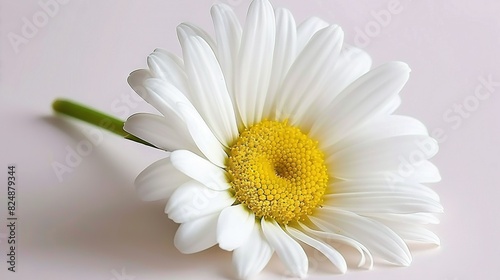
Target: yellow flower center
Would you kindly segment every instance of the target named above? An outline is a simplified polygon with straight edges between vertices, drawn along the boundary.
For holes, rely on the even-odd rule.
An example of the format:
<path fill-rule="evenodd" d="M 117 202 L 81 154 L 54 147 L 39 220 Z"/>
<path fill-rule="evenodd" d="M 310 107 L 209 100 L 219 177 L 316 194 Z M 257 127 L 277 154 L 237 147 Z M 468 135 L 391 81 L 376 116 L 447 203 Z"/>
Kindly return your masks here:
<path fill-rule="evenodd" d="M 258 218 L 263 217 L 275 220 L 279 223 L 284 225 L 291 221 L 297 221 L 308 215 L 312 214 L 313 209 L 321 205 L 328 181 L 328 175 L 323 153 L 319 150 L 317 142 L 308 137 L 297 128 L 289 125 L 285 122 L 269 121 L 265 120 L 244 130 L 231 148 L 227 170 L 230 175 L 230 182 L 235 193 L 236 200 L 250 209 Z"/>

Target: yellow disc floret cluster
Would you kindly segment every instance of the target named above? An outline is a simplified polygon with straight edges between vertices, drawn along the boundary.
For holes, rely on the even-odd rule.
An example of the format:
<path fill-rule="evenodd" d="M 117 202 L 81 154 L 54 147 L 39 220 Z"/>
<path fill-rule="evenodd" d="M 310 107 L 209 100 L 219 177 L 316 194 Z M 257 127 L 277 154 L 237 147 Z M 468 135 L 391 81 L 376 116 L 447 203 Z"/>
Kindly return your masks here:
<path fill-rule="evenodd" d="M 323 153 L 319 150 L 317 142 L 311 139 L 297 128 L 289 125 L 285 122 L 271 121 L 265 120 L 244 130 L 236 141 L 231 147 L 227 170 L 230 175 L 230 181 L 235 193 L 236 200 L 250 209 L 256 216 L 275 220 L 279 223 L 285 225 L 292 221 L 297 221 L 312 213 L 313 209 L 320 205 L 328 182 L 328 175 Z"/>

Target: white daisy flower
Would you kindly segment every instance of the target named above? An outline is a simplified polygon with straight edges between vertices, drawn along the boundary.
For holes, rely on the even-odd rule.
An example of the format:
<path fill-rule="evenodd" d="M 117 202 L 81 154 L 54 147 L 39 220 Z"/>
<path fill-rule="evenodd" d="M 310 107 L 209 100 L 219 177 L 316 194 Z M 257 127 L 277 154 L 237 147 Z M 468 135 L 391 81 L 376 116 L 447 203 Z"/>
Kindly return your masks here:
<path fill-rule="evenodd" d="M 308 258 L 302 246 L 307 245 L 323 253 L 341 273 L 347 270 L 346 260 L 336 248 L 340 245 L 348 245 L 360 253 L 360 266 L 372 267 L 374 257 L 394 264 L 408 266 L 412 259 L 407 243 L 413 241 L 439 244 L 439 238 L 424 227 L 426 223 L 438 223 L 435 214 L 443 211 L 437 193 L 420 183 L 440 181 L 440 176 L 436 167 L 428 161 L 438 150 L 437 142 L 430 138 L 424 124 L 412 118 L 392 114 L 400 103 L 399 93 L 409 76 L 410 68 L 402 62 L 391 62 L 372 69 L 370 57 L 361 50 L 343 43 L 343 31 L 339 26 L 329 24 L 317 18 L 311 18 L 298 25 L 287 9 L 274 9 L 267 0 L 256 0 L 251 3 L 245 24 L 241 26 L 232 9 L 223 4 L 217 4 L 211 9 L 216 38 L 196 26 L 184 23 L 178 26 L 177 31 L 182 49 L 182 58 L 163 50 L 156 50 L 147 58 L 148 68 L 132 72 L 128 80 L 131 87 L 163 115 L 135 114 L 126 121 L 124 130 L 168 152 L 166 158 L 152 164 L 137 177 L 136 184 L 140 195 L 146 200 L 169 199 L 165 210 L 171 220 L 180 224 L 174 239 L 175 246 L 183 253 L 196 253 L 218 244 L 220 248 L 233 252 L 233 263 L 239 277 L 246 278 L 261 272 L 275 252 L 293 275 L 304 278 L 308 269 Z"/>

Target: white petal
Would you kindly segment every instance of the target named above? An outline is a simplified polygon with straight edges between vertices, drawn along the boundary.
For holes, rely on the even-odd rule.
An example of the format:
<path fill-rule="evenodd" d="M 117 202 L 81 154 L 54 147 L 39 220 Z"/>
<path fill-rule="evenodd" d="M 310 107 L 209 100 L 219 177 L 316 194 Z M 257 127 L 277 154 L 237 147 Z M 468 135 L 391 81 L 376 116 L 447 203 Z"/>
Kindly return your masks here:
<path fill-rule="evenodd" d="M 216 238 L 216 229 L 219 213 L 215 213 L 180 225 L 174 237 L 174 244 L 179 251 L 185 254 L 189 254 L 199 252 L 209 248 L 213 246 L 217 243 Z"/>
<path fill-rule="evenodd" d="M 216 45 L 214 41 L 208 33 L 204 30 L 192 24 L 188 23 L 184 22 L 186 23 L 182 23 L 177 26 L 177 33 L 179 41 L 181 42 L 188 36 L 196 36 L 201 37 L 215 52 L 216 50 Z"/>
<path fill-rule="evenodd" d="M 149 70 L 144 69 L 140 69 L 135 71 L 131 72 L 127 80 L 132 89 L 142 98 L 148 103 L 152 105 L 156 109 L 165 116 L 171 117 L 172 116 L 176 116 L 169 107 L 165 105 L 165 101 L 156 94 L 149 92 L 145 85 L 146 80 L 151 79 L 152 76 Z"/>
<path fill-rule="evenodd" d="M 348 236 L 358 241 L 366 246 L 373 253 L 392 263 L 407 266 L 411 263 L 412 259 L 411 255 L 407 246 L 401 238 L 389 228 L 381 223 L 374 220 L 357 215 L 353 213 L 337 209 L 329 208 L 320 208 L 316 210 L 315 216 L 329 223 L 340 234 Z"/>
<path fill-rule="evenodd" d="M 198 149 L 210 160 L 219 166 L 223 166 L 226 158 L 226 154 L 222 146 L 213 134 L 187 97 L 174 86 L 168 82 L 164 80 L 156 78 L 150 78 L 143 82 L 147 94 L 143 98 L 152 104 L 168 119 L 178 119 L 185 124 L 185 127 L 179 127 L 179 132 L 183 131 L 187 129 Z M 173 124 L 178 122 L 172 121 Z"/>
<path fill-rule="evenodd" d="M 344 43 L 342 50 L 338 58 L 338 61 L 334 68 L 331 76 L 336 82 L 331 84 L 330 90 L 340 91 L 356 80 L 358 78 L 369 71 L 372 65 L 372 60 L 369 54 L 363 50 L 354 46 Z M 339 83 L 337 86 L 337 82 Z"/>
<path fill-rule="evenodd" d="M 270 3 L 265 0 L 255 0 L 250 5 L 242 36 L 242 40 L 239 52 L 239 58 L 237 66 L 235 70 L 235 90 L 237 107 L 244 125 L 247 126 L 261 120 L 269 84 L 270 77 L 273 59 L 273 50 L 275 42 L 275 18 L 273 9 Z"/>
<path fill-rule="evenodd" d="M 429 230 L 421 227 L 397 227 L 395 228 L 391 227 L 395 232 L 405 240 L 409 242 L 415 242 L 426 243 L 435 245 L 440 246 L 440 238 L 436 234 Z"/>
<path fill-rule="evenodd" d="M 417 196 L 413 194 L 407 194 L 388 192 L 371 192 L 367 193 L 349 193 L 325 195 L 324 207 L 330 206 L 349 211 L 362 215 L 365 213 L 391 213 L 406 214 L 423 212 L 438 213 L 442 213 L 443 209 L 440 203 L 430 198 L 421 196 Z"/>
<path fill-rule="evenodd" d="M 173 166 L 169 157 L 155 162 L 142 171 L 136 178 L 135 183 L 136 188 L 139 195 L 143 200 L 148 201 L 158 200 L 168 198 L 174 192 L 177 187 L 190 180 L 190 178 L 181 173 Z"/>
<path fill-rule="evenodd" d="M 297 38 L 295 21 L 290 11 L 279 7 L 275 12 L 276 22 L 276 36 L 273 57 L 273 62 L 270 82 L 264 106 L 264 110 L 263 114 L 264 118 L 274 118 L 276 115 L 276 99 L 280 97 L 277 93 L 278 89 L 282 84 L 285 77 L 296 56 L 296 44 Z"/>
<path fill-rule="evenodd" d="M 385 114 L 389 115 L 393 113 L 398 109 L 401 104 L 402 101 L 400 96 L 398 95 L 396 95 L 387 103 L 385 108 L 381 110 L 386 113 Z"/>
<path fill-rule="evenodd" d="M 300 222 L 298 223 L 304 231 L 312 235 L 314 235 L 332 242 L 344 244 L 351 247 L 359 252 L 361 257 L 359 262 L 358 267 L 364 266 L 366 262 L 366 255 L 369 260 L 369 269 L 373 268 L 373 258 L 371 254 L 367 248 L 362 244 L 355 240 L 349 237 L 334 233 L 329 229 L 328 224 L 321 220 L 313 217 L 310 217 L 311 222 L 316 226 L 320 228 L 323 231 L 313 229 Z"/>
<path fill-rule="evenodd" d="M 314 34 L 320 30 L 330 25 L 330 24 L 319 18 L 315 17 L 311 17 L 306 20 L 300 24 L 297 28 L 297 53 L 300 53 L 307 44 Z"/>
<path fill-rule="evenodd" d="M 200 155 L 201 153 L 193 141 L 186 128 L 184 122 L 180 123 L 180 119 L 172 119 L 168 120 L 161 116 L 145 113 L 138 113 L 140 114 L 135 114 L 129 117 L 125 123 L 123 129 L 128 132 L 149 143 L 164 150 L 171 151 L 179 149 L 185 149 L 190 150 Z"/>
<path fill-rule="evenodd" d="M 351 194 L 366 195 L 388 193 L 398 194 L 418 198 L 428 198 L 439 202 L 439 196 L 435 191 L 428 187 L 418 183 L 412 182 L 395 182 L 394 184 L 390 184 L 381 178 L 380 179 L 358 180 L 340 181 L 332 183 L 327 190 L 327 195 L 334 195 Z"/>
<path fill-rule="evenodd" d="M 397 169 L 387 170 L 382 174 L 386 181 L 391 185 L 408 182 L 429 183 L 439 182 L 441 178 L 438 168 L 433 164 L 427 160 L 422 161 L 417 164 L 413 164 L 404 159 L 402 159 Z"/>
<path fill-rule="evenodd" d="M 191 106 L 187 103 L 177 103 L 178 110 L 186 124 L 187 127 L 194 141 L 202 153 L 213 163 L 221 167 L 225 167 L 225 162 L 227 155 L 221 143 L 217 139 L 212 132 L 205 122 L 196 110 Z"/>
<path fill-rule="evenodd" d="M 370 70 L 372 62 L 371 58 L 367 53 L 360 49 L 343 43 L 343 48 L 333 68 L 329 71 L 326 83 L 317 95 L 319 96 L 311 105 L 307 112 L 300 121 L 300 124 L 303 130 L 308 131 L 314 122 L 319 118 L 318 114 L 324 110 L 345 88 L 361 76 Z"/>
<path fill-rule="evenodd" d="M 347 269 L 347 265 L 345 260 L 339 252 L 329 245 L 311 237 L 300 231 L 292 227 L 287 227 L 286 229 L 290 235 L 314 248 L 324 254 L 340 271 L 340 272 L 345 273 Z"/>
<path fill-rule="evenodd" d="M 434 213 L 421 213 L 405 214 L 383 213 L 369 213 L 364 215 L 382 222 L 382 223 L 386 224 L 390 223 L 391 224 L 406 224 L 411 225 L 420 224 L 424 225 L 431 224 L 439 224 L 439 220 Z"/>
<path fill-rule="evenodd" d="M 176 87 L 182 92 L 189 96 L 189 88 L 186 79 L 186 75 L 183 69 L 183 65 L 181 60 L 176 56 L 172 54 L 162 50 L 157 50 L 149 55 L 147 61 L 153 77 L 162 79 L 167 81 Z"/>
<path fill-rule="evenodd" d="M 216 4 L 212 7 L 211 11 L 217 44 L 217 57 L 226 81 L 228 92 L 229 92 L 234 104 L 234 69 L 240 45 L 242 29 L 238 19 L 233 10 L 228 5 L 222 4 Z"/>
<path fill-rule="evenodd" d="M 187 150 L 177 150 L 171 153 L 170 157 L 173 165 L 180 171 L 211 189 L 219 191 L 226 190 L 231 187 L 227 181 L 228 176 L 226 171 L 216 166 L 210 162 Z"/>
<path fill-rule="evenodd" d="M 401 62 L 390 62 L 376 68 L 363 75 L 345 89 L 331 102 L 319 116 L 317 120 L 312 127 L 310 133 L 311 137 L 318 139 L 324 148 L 334 144 L 339 140 L 361 127 L 374 118 L 385 113 L 384 109 L 393 96 L 397 95 L 408 79 L 410 70 L 407 65 Z"/>
<path fill-rule="evenodd" d="M 265 238 L 261 230 L 260 225 L 254 223 L 251 233 L 246 243 L 233 251 L 233 257 L 232 262 L 236 269 L 239 279 L 247 279 L 259 273 L 268 263 L 274 251 Z"/>
<path fill-rule="evenodd" d="M 377 118 L 359 130 L 351 134 L 330 147 L 327 151 L 329 153 L 333 153 L 355 144 L 399 136 L 412 135 L 428 135 L 427 129 L 423 123 L 416 119 L 408 116 L 390 115 Z"/>
<path fill-rule="evenodd" d="M 143 82 L 148 79 L 153 77 L 152 76 L 149 70 L 144 69 L 140 69 L 134 71 L 130 73 L 128 79 L 127 77 L 127 81 L 133 90 L 141 96 L 145 94 L 145 90 L 143 86 Z"/>
<path fill-rule="evenodd" d="M 291 67 L 284 81 L 278 97 L 277 109 L 280 114 L 279 118 L 284 119 L 290 119 L 295 124 L 300 121 L 307 112 L 311 105 L 319 96 L 328 81 L 329 73 L 334 67 L 341 50 L 343 39 L 343 32 L 341 28 L 337 26 L 329 26 L 317 32 L 311 39 L 304 49 L 298 56 Z"/>
<path fill-rule="evenodd" d="M 198 111 L 219 141 L 224 145 L 228 145 L 237 137 L 238 133 L 234 109 L 226 87 L 224 76 L 221 70 L 216 57 L 209 45 L 201 37 L 195 36 L 184 36 L 181 42 L 183 51 L 185 68 L 190 82 L 191 98 Z"/>
<path fill-rule="evenodd" d="M 428 243 L 440 246 L 440 240 L 438 236 L 429 230 L 422 227 L 422 225 L 433 224 L 439 224 L 439 219 L 434 214 L 428 213 L 400 214 L 390 213 L 370 213 L 365 215 L 384 224 L 393 230 L 397 234 L 406 241 L 415 242 Z"/>
<path fill-rule="evenodd" d="M 308 259 L 302 247 L 294 240 L 274 221 L 267 221 L 262 217 L 261 223 L 262 229 L 265 236 L 270 245 L 274 248 L 278 256 L 294 276 L 297 276 L 303 278 L 307 275 L 308 265 Z"/>
<path fill-rule="evenodd" d="M 255 215 L 244 206 L 241 204 L 225 208 L 220 214 L 217 227 L 217 238 L 220 248 L 229 251 L 231 251 L 242 246 L 246 242 L 250 235 L 255 223 Z"/>
<path fill-rule="evenodd" d="M 182 120 L 182 115 L 179 111 L 176 104 L 180 102 L 187 104 L 191 107 L 193 107 L 187 96 L 171 83 L 165 80 L 158 78 L 151 78 L 144 81 L 143 84 L 146 90 L 147 94 L 146 101 L 149 99 L 154 103 L 150 103 L 167 118 L 170 119 L 173 114 L 178 118 Z"/>
<path fill-rule="evenodd" d="M 418 136 L 408 135 L 394 137 L 353 145 L 329 156 L 326 160 L 328 165 L 331 166 L 330 171 L 332 176 L 345 179 L 353 179 L 366 178 L 375 175 L 385 176 L 387 172 L 398 172 L 399 169 L 414 169 L 436 154 L 438 150 L 437 142 L 433 139 L 427 136 Z"/>
<path fill-rule="evenodd" d="M 197 181 L 192 180 L 177 188 L 171 196 L 166 206 L 165 211 L 170 219 L 177 223 L 185 223 L 204 216 L 218 212 L 225 208 L 230 206 L 235 200 L 228 191 L 215 191 L 206 187 Z"/>

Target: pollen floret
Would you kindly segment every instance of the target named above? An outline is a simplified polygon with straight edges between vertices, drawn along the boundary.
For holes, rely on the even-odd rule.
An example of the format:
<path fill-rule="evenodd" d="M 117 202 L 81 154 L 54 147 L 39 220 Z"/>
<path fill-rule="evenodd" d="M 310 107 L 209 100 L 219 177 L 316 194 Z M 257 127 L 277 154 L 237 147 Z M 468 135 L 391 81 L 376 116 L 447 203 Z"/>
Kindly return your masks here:
<path fill-rule="evenodd" d="M 258 218 L 262 217 L 275 220 L 279 223 L 284 225 L 290 222 L 299 220 L 305 216 L 312 214 L 313 209 L 321 205 L 323 196 L 328 182 L 328 175 L 323 153 L 318 149 L 318 144 L 297 128 L 289 125 L 285 122 L 264 120 L 244 130 L 231 148 L 227 170 L 231 177 L 230 181 L 237 201 L 250 209 Z"/>

